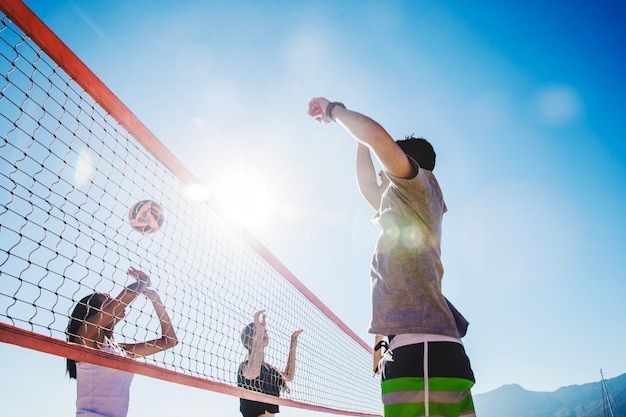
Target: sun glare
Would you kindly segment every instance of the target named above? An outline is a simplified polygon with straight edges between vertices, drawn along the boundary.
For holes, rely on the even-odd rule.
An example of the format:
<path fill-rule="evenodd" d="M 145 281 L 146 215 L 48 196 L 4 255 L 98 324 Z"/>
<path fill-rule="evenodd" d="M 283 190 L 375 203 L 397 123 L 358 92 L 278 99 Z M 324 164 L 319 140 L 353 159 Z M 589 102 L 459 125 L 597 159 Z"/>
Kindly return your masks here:
<path fill-rule="evenodd" d="M 183 192 L 185 197 L 191 201 L 200 202 L 209 200 L 210 196 L 208 191 L 202 184 L 196 183 L 191 183 L 184 186 Z"/>
<path fill-rule="evenodd" d="M 257 229 L 266 227 L 275 206 L 274 204 L 275 194 L 271 187 L 272 182 L 264 178 L 257 173 L 243 173 L 230 177 L 220 184 L 219 188 L 215 190 L 215 198 L 220 209 L 228 218 L 251 229 Z"/>
<path fill-rule="evenodd" d="M 86 150 L 84 150 L 79 155 L 75 172 L 74 183 L 77 187 L 79 187 L 87 183 L 92 177 L 94 173 L 94 169 L 93 160 L 90 153 Z"/>

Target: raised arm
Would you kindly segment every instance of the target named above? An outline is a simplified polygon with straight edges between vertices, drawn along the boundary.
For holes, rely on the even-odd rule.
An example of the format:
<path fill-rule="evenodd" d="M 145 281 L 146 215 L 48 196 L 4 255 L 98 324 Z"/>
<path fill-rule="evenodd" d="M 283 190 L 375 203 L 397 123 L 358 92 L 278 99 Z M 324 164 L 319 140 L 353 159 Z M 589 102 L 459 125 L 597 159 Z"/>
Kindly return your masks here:
<path fill-rule="evenodd" d="M 103 341 L 102 330 L 110 326 L 115 322 L 124 317 L 125 309 L 130 303 L 134 301 L 141 292 L 150 285 L 150 279 L 148 275 L 130 266 L 128 274 L 135 278 L 137 282 L 133 282 L 122 290 L 117 297 L 105 300 L 99 312 L 89 318 L 77 331 L 77 335 L 84 345 L 96 348 L 98 343 Z"/>
<path fill-rule="evenodd" d="M 381 172 L 381 183 L 378 182 L 373 162 L 371 158 L 370 149 L 364 144 L 359 141 L 357 147 L 356 170 L 357 183 L 360 192 L 366 200 L 375 210 L 379 209 L 382 195 L 389 184 L 389 181 L 385 174 Z"/>
<path fill-rule="evenodd" d="M 169 315 L 157 292 L 151 288 L 145 288 L 143 293 L 152 303 L 156 314 L 160 321 L 161 333 L 161 337 L 153 340 L 131 344 L 121 344 L 124 349 L 132 355 L 136 357 L 148 356 L 173 347 L 178 344 L 177 337 Z"/>
<path fill-rule="evenodd" d="M 338 105 L 333 107 L 330 115 L 325 114 L 330 102 L 325 98 L 313 98 L 309 103 L 308 115 L 317 121 L 324 124 L 335 121 L 340 125 L 357 140 L 371 149 L 385 170 L 395 176 L 402 178 L 411 178 L 416 175 L 416 168 L 412 165 L 404 152 L 382 126 L 369 117 L 357 112 L 349 110 Z"/>
<path fill-rule="evenodd" d="M 302 333 L 302 329 L 297 330 L 292 334 L 290 346 L 287 363 L 282 375 L 285 381 L 291 381 L 295 378 L 296 364 L 296 356 L 297 342 L 298 336 Z"/>
<path fill-rule="evenodd" d="M 264 362 L 264 349 L 267 343 L 266 328 L 266 321 L 265 310 L 258 310 L 254 316 L 254 331 L 250 345 L 250 348 L 247 362 L 242 368 L 242 375 L 247 379 L 255 379 L 259 377 L 261 367 Z"/>

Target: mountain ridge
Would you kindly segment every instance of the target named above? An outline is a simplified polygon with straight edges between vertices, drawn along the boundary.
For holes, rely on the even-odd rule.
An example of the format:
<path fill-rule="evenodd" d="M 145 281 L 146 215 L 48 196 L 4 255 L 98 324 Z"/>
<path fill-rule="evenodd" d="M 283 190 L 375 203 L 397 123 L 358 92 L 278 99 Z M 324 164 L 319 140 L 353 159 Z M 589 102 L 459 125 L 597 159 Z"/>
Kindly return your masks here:
<path fill-rule="evenodd" d="M 474 402 L 477 416 L 484 417 L 605 417 L 601 381 L 578 385 L 571 385 L 562 387 L 550 392 L 534 391 L 525 390 L 520 384 L 507 384 L 486 393 L 474 395 Z M 626 373 L 605 381 L 611 400 L 615 417 L 626 417 Z"/>

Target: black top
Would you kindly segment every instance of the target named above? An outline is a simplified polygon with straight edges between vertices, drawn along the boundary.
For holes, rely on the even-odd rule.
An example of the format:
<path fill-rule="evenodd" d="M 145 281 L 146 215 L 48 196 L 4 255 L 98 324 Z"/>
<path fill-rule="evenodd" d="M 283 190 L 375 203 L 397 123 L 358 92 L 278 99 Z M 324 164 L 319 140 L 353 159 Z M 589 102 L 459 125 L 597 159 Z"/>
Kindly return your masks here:
<path fill-rule="evenodd" d="M 253 391 L 279 397 L 281 389 L 285 386 L 285 382 L 279 371 L 270 365 L 263 363 L 261 367 L 259 376 L 255 379 L 246 379 L 242 373 L 242 369 L 248 362 L 247 360 L 241 363 L 238 371 L 237 382 L 238 386 Z M 241 398 L 240 401 L 240 411 L 244 417 L 257 417 L 267 411 L 273 414 L 280 412 L 278 405 L 249 400 Z"/>

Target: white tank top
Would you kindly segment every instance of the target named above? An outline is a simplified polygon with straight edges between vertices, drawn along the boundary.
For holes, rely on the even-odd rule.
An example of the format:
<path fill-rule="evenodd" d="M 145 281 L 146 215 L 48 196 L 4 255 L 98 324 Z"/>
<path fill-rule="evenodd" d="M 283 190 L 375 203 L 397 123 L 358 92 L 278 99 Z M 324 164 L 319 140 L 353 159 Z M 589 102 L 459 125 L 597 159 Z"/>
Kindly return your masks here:
<path fill-rule="evenodd" d="M 130 387 L 134 374 L 89 363 L 85 362 L 77 362 L 77 387 L 76 416 L 85 417 L 126 417 L 128 412 Z M 129 356 L 127 352 L 112 340 L 106 338 L 101 349 L 102 351 L 125 357 Z"/>

